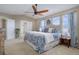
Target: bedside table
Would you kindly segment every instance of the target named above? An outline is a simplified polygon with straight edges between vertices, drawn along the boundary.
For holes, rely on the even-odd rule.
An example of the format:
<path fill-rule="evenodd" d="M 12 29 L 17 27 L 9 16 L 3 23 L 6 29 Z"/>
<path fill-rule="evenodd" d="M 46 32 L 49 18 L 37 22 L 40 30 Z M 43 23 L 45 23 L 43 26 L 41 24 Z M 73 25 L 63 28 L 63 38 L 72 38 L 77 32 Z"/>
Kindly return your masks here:
<path fill-rule="evenodd" d="M 61 37 L 60 40 L 60 44 L 67 45 L 69 49 L 69 47 L 71 42 L 71 39 L 69 38 L 65 38 Z"/>

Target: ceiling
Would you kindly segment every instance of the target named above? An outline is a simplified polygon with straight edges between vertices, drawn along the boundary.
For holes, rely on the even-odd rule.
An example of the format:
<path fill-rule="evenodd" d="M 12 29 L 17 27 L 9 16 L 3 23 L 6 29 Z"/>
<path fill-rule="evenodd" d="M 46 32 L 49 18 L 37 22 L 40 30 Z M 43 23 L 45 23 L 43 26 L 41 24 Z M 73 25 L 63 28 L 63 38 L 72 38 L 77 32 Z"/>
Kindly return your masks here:
<path fill-rule="evenodd" d="M 33 12 L 32 5 L 33 4 L 0 4 L 0 12 L 3 13 L 9 14 L 12 15 L 26 15 L 36 17 L 36 16 L 33 16 L 33 13 L 24 13 L 27 12 Z M 38 4 L 38 8 L 37 6 L 38 10 L 47 9 L 48 9 L 48 12 L 43 14 L 43 16 L 37 16 L 37 18 L 39 17 L 48 16 L 48 15 L 56 13 L 62 11 L 72 8 L 77 7 L 75 6 L 79 6 L 76 4 Z"/>

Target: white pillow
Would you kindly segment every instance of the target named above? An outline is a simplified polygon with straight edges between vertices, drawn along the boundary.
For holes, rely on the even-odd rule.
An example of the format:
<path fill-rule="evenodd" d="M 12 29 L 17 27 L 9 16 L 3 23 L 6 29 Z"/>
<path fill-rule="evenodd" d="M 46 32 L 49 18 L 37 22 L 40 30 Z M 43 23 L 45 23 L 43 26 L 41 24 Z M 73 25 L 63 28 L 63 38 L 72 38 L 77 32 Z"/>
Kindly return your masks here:
<path fill-rule="evenodd" d="M 52 28 L 49 28 L 48 31 L 50 33 L 52 33 Z"/>

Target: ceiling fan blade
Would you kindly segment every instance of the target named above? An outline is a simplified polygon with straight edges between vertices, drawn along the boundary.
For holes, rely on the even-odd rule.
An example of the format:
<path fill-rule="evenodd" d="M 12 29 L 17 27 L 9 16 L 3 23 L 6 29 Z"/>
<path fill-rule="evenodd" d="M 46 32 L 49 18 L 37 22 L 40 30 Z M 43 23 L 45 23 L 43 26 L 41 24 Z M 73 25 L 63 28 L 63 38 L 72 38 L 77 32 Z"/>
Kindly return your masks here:
<path fill-rule="evenodd" d="M 26 13 L 35 13 L 33 12 L 23 12 Z"/>
<path fill-rule="evenodd" d="M 37 11 L 37 13 L 44 13 L 49 11 L 47 10 L 43 10 L 41 11 Z"/>
<path fill-rule="evenodd" d="M 42 16 L 44 14 L 38 13 L 36 14 Z"/>
<path fill-rule="evenodd" d="M 35 13 L 37 11 L 36 7 L 34 6 L 36 5 L 32 5 L 32 7 Z"/>

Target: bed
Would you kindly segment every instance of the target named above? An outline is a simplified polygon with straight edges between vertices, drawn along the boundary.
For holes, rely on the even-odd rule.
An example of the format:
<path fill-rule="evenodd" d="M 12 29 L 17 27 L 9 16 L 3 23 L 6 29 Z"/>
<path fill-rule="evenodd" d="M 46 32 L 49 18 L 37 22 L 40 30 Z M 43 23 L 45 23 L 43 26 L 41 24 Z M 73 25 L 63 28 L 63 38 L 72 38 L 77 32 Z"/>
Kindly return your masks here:
<path fill-rule="evenodd" d="M 39 32 L 33 31 L 29 31 L 28 33 L 27 31 L 24 37 L 24 41 L 28 43 L 32 48 L 38 52 L 39 52 L 39 54 L 44 52 L 50 49 L 51 48 L 52 48 L 59 44 L 59 36 L 61 36 L 57 33 L 49 33 Z"/>

